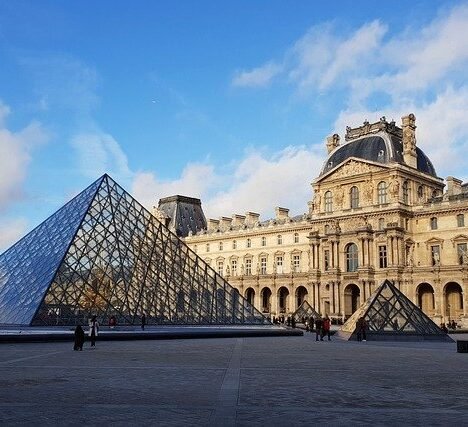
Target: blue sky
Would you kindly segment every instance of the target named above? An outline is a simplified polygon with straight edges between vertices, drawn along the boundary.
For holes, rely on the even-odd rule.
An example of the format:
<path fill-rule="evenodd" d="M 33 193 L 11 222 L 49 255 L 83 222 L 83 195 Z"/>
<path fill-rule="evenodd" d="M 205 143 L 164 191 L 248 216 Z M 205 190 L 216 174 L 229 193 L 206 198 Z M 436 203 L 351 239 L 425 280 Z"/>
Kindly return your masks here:
<path fill-rule="evenodd" d="M 418 145 L 431 157 L 439 175 L 467 178 L 465 155 L 468 135 L 468 3 L 445 1 L 398 1 L 386 2 L 364 1 L 319 2 L 305 1 L 137 1 L 83 1 L 79 2 L 0 0 L 0 251 L 32 228 L 104 172 L 108 172 L 149 208 L 160 198 L 177 193 L 200 197 L 209 217 L 256 211 L 268 218 L 276 206 L 290 207 L 292 215 L 305 212 L 311 196 L 310 182 L 316 177 L 325 157 L 324 139 L 333 132 L 343 135 L 345 126 L 375 120 L 384 115 L 399 122 L 402 115 L 413 112 L 416 116 Z"/>

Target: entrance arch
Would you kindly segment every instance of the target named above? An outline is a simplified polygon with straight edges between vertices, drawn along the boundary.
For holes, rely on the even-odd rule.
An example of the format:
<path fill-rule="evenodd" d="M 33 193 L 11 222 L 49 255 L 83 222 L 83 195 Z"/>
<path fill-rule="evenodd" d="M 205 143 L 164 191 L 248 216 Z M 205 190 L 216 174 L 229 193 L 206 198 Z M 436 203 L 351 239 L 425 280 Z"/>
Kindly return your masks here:
<path fill-rule="evenodd" d="M 307 294 L 308 296 L 308 292 L 307 289 L 303 286 L 299 286 L 296 290 L 296 309 L 299 308 L 306 298 Z"/>
<path fill-rule="evenodd" d="M 345 317 L 349 317 L 359 308 L 360 304 L 360 288 L 355 284 L 348 284 L 344 290 L 344 306 L 345 310 L 344 311 Z"/>
<path fill-rule="evenodd" d="M 416 292 L 417 294 L 417 304 L 420 309 L 426 314 L 431 315 L 434 313 L 435 306 L 434 291 L 433 287 L 428 283 L 421 283 L 418 287 Z"/>
<path fill-rule="evenodd" d="M 271 312 L 271 297 L 272 293 L 270 289 L 268 287 L 264 287 L 261 292 L 262 312 L 267 313 Z"/>
<path fill-rule="evenodd" d="M 449 321 L 457 318 L 463 314 L 463 295 L 461 286 L 455 282 L 450 282 L 446 284 L 444 292 L 445 297 L 445 301 L 446 315 Z"/>
<path fill-rule="evenodd" d="M 288 304 L 289 290 L 285 287 L 283 286 L 279 288 L 278 293 L 278 309 L 279 313 L 285 313 L 288 309 Z"/>
<path fill-rule="evenodd" d="M 250 287 L 246 289 L 245 294 L 245 298 L 250 305 L 254 306 L 255 296 L 255 290 L 252 288 Z"/>

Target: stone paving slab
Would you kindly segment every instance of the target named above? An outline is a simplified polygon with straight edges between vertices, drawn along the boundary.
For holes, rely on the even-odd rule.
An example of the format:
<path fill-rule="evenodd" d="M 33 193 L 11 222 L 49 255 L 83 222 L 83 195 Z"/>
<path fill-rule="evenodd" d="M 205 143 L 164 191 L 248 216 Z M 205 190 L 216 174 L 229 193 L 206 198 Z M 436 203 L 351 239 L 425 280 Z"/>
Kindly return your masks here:
<path fill-rule="evenodd" d="M 219 426 L 407 425 L 468 426 L 468 401 L 466 389 L 468 374 L 468 355 L 457 353 L 455 343 L 360 343 L 337 340 L 316 342 L 313 333 L 298 337 L 235 338 L 161 341 L 98 341 L 96 349 L 91 349 L 87 343 L 82 353 L 72 351 L 70 343 L 0 344 L 0 425 L 60 426 L 91 425 L 134 426 Z"/>

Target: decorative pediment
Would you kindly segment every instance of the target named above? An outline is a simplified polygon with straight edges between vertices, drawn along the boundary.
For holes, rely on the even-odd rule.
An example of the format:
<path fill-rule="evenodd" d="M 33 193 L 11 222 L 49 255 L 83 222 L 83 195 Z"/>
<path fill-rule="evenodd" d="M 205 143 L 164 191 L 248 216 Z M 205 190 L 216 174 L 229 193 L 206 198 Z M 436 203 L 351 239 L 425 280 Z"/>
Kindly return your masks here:
<path fill-rule="evenodd" d="M 378 166 L 371 162 L 367 162 L 362 160 L 355 157 L 351 157 L 345 162 L 339 165 L 337 168 L 333 169 L 318 180 L 318 181 L 322 181 L 325 179 L 329 179 L 333 176 L 333 179 L 342 178 L 359 175 L 363 175 L 381 171 L 384 165 L 380 165 Z"/>
<path fill-rule="evenodd" d="M 245 254 L 243 258 L 246 259 L 252 259 L 253 257 L 253 255 L 249 253 Z"/>
<path fill-rule="evenodd" d="M 434 238 L 429 239 L 424 243 L 426 243 L 426 247 L 429 248 L 430 246 L 439 245 L 440 245 L 442 249 L 443 247 L 444 240 L 436 237 L 432 237 Z"/>
<path fill-rule="evenodd" d="M 468 236 L 463 234 L 460 234 L 451 239 L 454 248 L 457 243 L 467 243 L 468 241 Z"/>

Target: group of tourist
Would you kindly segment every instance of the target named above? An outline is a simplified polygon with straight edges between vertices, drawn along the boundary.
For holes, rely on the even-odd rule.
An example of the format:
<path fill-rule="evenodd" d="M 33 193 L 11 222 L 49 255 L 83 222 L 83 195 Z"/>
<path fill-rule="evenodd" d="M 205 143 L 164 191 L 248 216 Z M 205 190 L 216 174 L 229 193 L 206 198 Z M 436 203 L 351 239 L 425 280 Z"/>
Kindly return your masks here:
<path fill-rule="evenodd" d="M 330 342 L 331 336 L 330 332 L 331 326 L 331 322 L 330 317 L 326 316 L 322 318 L 318 317 L 319 318 L 315 319 L 311 316 L 304 322 L 306 326 L 306 331 L 311 332 L 311 333 L 315 331 L 316 335 L 316 341 L 323 341 L 323 337 L 327 337 Z"/>
<path fill-rule="evenodd" d="M 456 321 L 455 320 L 451 320 L 453 321 L 450 321 L 446 324 L 445 322 L 441 323 L 440 328 L 445 332 L 443 333 L 448 333 L 449 331 L 449 329 L 456 330 L 458 326 Z"/>
<path fill-rule="evenodd" d="M 95 347 L 96 343 L 96 337 L 98 336 L 100 324 L 97 320 L 97 316 L 94 315 L 88 322 L 89 329 L 88 330 L 88 334 L 91 343 L 91 347 Z M 74 332 L 74 346 L 73 350 L 78 351 L 82 351 L 85 340 L 85 333 L 81 325 L 77 325 Z M 117 324 L 116 316 L 111 316 L 109 320 L 109 325 L 110 329 L 114 329 Z M 144 332 L 147 321 L 146 320 L 146 315 L 142 313 L 141 320 L 141 328 Z"/>

